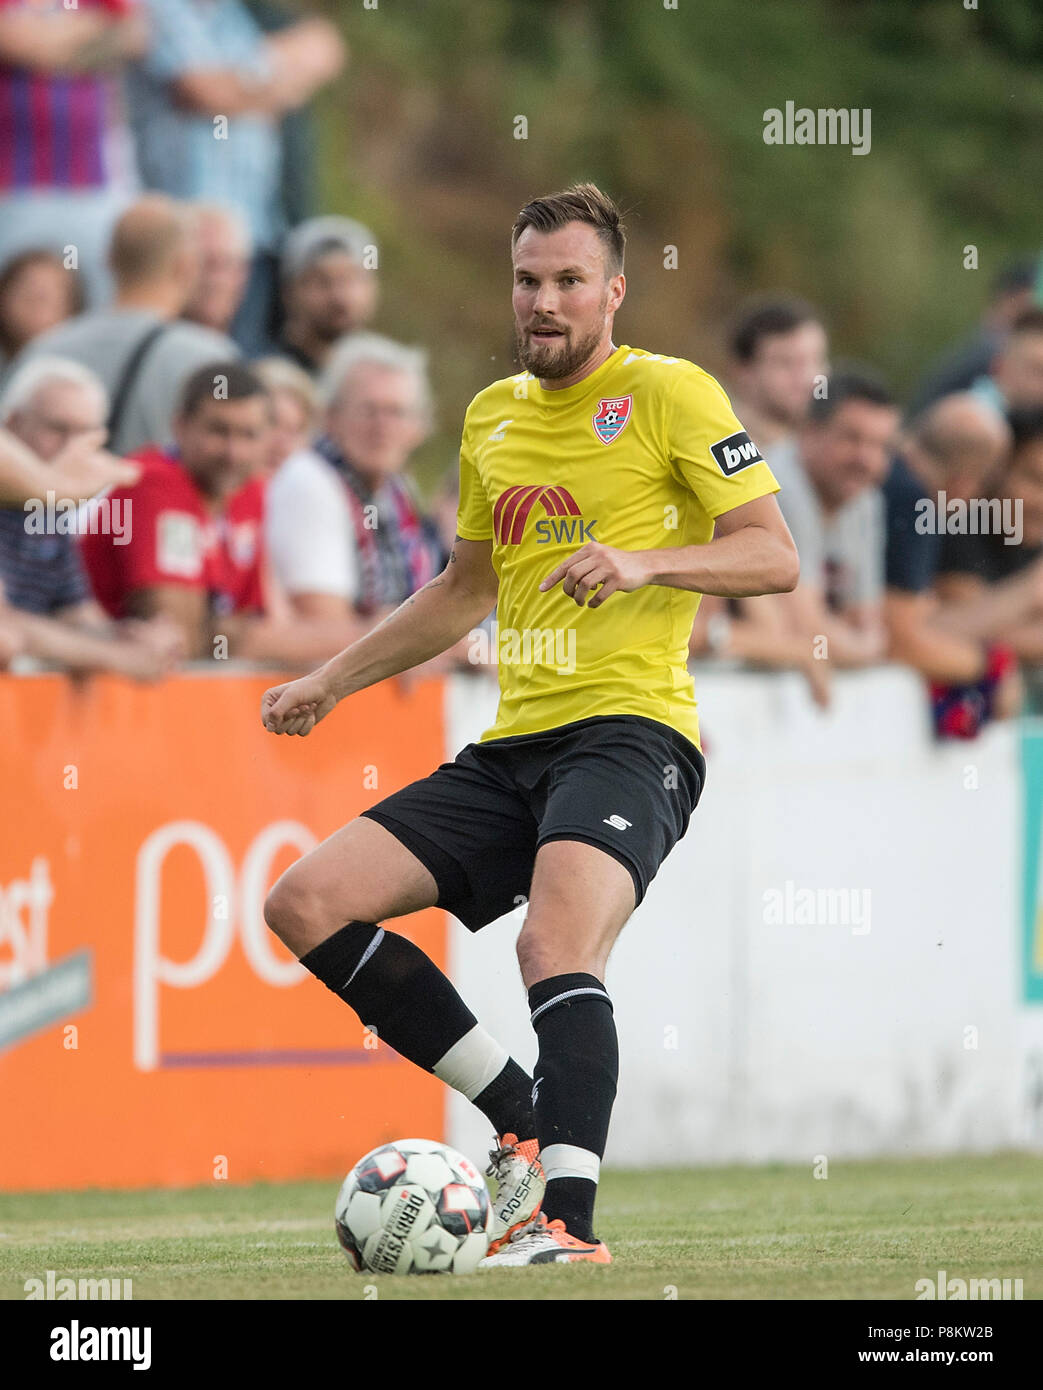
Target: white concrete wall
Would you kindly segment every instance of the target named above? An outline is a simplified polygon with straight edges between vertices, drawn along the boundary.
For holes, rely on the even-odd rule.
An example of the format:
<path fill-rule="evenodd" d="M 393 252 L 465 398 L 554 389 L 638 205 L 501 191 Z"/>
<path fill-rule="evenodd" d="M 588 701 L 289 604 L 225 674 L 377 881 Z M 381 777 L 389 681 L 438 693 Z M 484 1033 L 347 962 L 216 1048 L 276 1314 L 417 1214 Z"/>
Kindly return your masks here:
<path fill-rule="evenodd" d="M 1022 1059 L 1026 1012 L 1019 1004 L 1018 938 L 1021 837 L 1016 732 L 994 727 L 977 743 L 936 745 L 930 737 L 924 690 L 909 672 L 885 669 L 841 678 L 828 715 L 812 707 L 801 678 L 721 671 L 696 677 L 708 762 L 707 788 L 686 836 L 669 856 L 619 941 L 607 973 L 620 1038 L 621 1076 L 606 1162 L 620 1165 L 787 1159 L 998 1148 L 1028 1141 Z M 521 921 L 514 913 L 475 936 L 453 922 L 450 960 L 455 981 L 483 1023 L 530 1069 L 537 1052 L 512 947 Z M 766 892 L 785 892 L 788 880 L 795 890 L 847 889 L 869 908 L 868 924 L 777 925 L 765 920 Z M 449 757 L 492 722 L 497 692 L 483 682 L 460 677 L 449 691 Z M 449 1141 L 476 1155 L 488 1145 L 488 1125 L 467 1102 L 453 1095 Z"/>

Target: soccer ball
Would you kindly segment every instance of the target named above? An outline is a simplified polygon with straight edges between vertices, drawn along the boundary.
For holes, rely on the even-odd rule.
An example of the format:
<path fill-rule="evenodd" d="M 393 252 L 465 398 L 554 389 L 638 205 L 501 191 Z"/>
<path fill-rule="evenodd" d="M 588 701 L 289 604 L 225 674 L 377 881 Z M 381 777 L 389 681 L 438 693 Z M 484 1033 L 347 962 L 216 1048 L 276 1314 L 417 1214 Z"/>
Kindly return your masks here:
<path fill-rule="evenodd" d="M 446 1145 L 422 1139 L 407 1139 L 382 1145 L 363 1157 L 345 1179 L 336 1200 L 335 1219 L 338 1239 L 355 1271 L 391 1274 L 471 1273 L 488 1251 L 491 1207 L 483 1176 L 468 1158 Z"/>

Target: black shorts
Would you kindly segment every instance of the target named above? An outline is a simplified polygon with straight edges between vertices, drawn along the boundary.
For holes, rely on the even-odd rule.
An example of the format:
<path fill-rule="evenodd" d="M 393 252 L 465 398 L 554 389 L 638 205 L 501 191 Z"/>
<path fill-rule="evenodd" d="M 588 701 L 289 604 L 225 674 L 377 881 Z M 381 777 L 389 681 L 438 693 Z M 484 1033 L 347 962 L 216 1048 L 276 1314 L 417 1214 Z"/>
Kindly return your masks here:
<path fill-rule="evenodd" d="M 528 900 L 537 849 L 551 840 L 576 840 L 598 847 L 622 863 L 632 875 L 638 905 L 668 852 L 685 833 L 705 780 L 705 761 L 696 746 L 669 726 L 642 716 L 596 716 L 542 732 L 467 744 L 455 759 L 361 813 L 385 827 L 426 866 L 438 883 L 438 903 L 474 932 Z"/>

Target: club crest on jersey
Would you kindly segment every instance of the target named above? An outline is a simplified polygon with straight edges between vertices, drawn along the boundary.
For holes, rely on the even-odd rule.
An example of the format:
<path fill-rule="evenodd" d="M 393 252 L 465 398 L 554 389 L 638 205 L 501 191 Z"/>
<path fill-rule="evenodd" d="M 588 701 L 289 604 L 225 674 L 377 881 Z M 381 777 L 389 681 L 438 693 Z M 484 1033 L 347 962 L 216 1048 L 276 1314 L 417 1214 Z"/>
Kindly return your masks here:
<path fill-rule="evenodd" d="M 593 429 L 603 443 L 609 444 L 616 438 L 626 425 L 631 415 L 633 398 L 631 394 L 620 398 L 602 398 L 599 402 L 597 410 L 592 419 Z"/>

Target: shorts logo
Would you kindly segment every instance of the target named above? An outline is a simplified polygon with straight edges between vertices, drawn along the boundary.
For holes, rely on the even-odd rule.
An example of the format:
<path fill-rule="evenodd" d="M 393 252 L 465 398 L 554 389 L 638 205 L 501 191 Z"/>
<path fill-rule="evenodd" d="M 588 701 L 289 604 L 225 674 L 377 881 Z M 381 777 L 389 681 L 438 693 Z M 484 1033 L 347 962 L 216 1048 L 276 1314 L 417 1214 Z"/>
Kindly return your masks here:
<path fill-rule="evenodd" d="M 592 419 L 594 431 L 604 444 L 610 444 L 625 427 L 631 415 L 633 398 L 631 394 L 621 398 L 602 398 L 599 402 L 597 410 Z"/>
<path fill-rule="evenodd" d="M 496 501 L 493 511 L 494 538 L 498 544 L 520 544 L 531 509 L 539 502 L 550 522 L 539 522 L 537 528 L 544 528 L 546 535 L 541 534 L 541 540 L 550 541 L 553 532 L 554 540 L 571 542 L 577 539 L 581 542 L 590 534 L 597 521 L 583 522 L 580 508 L 571 494 L 560 485 L 516 485 L 505 490 Z"/>
<path fill-rule="evenodd" d="M 610 825 L 614 828 L 621 830 L 631 827 L 632 823 L 624 818 L 620 815 L 614 814 L 603 819 L 603 823 Z"/>
<path fill-rule="evenodd" d="M 730 476 L 755 463 L 764 461 L 757 447 L 751 440 L 746 431 L 740 431 L 717 442 L 710 446 L 710 451 L 721 470 L 726 476 Z"/>

